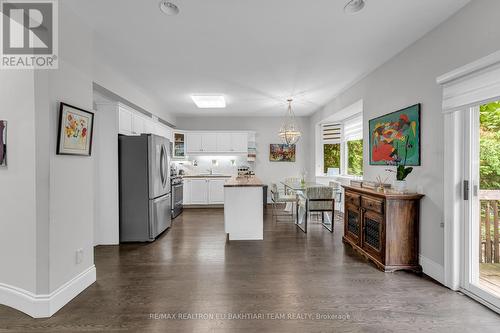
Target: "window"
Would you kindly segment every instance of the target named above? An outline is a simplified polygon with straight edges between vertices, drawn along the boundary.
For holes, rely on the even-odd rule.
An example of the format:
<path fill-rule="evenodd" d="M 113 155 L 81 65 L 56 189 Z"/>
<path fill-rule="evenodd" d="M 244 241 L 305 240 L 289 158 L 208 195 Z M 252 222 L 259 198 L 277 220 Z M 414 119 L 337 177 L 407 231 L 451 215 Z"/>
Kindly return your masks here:
<path fill-rule="evenodd" d="M 325 144 L 323 145 L 324 167 L 324 173 L 327 174 L 329 169 L 339 169 L 338 173 L 340 173 L 341 163 L 341 146 L 338 142 L 338 144 Z"/>
<path fill-rule="evenodd" d="M 363 176 L 363 139 L 359 140 L 347 141 L 347 158 L 348 162 L 347 167 L 347 171 L 348 175 L 359 176 Z"/>
<path fill-rule="evenodd" d="M 336 175 L 363 176 L 363 121 L 362 114 L 357 114 L 341 122 L 321 124 L 321 150 L 322 158 L 320 162 L 322 165 L 322 173 L 326 175 Z"/>

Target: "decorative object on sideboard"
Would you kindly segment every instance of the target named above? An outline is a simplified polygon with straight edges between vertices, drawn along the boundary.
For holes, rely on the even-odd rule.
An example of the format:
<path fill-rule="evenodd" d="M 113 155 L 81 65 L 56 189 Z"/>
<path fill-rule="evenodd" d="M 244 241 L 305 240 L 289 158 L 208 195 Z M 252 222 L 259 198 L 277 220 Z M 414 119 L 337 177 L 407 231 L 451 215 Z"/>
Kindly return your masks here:
<path fill-rule="evenodd" d="M 384 191 L 388 188 L 390 188 L 390 183 L 388 187 L 387 186 L 388 184 L 386 183 L 388 179 L 388 177 L 382 180 L 382 178 L 379 174 L 376 179 L 376 190 L 379 192 L 386 192 Z"/>
<path fill-rule="evenodd" d="M 295 115 L 293 111 L 291 105 L 294 99 L 287 99 L 288 107 L 286 116 L 282 125 L 279 132 L 279 136 L 285 144 L 290 145 L 296 144 L 300 139 L 302 134 L 296 122 Z"/>
<path fill-rule="evenodd" d="M 7 121 L 3 120 L 0 120 L 0 166 L 7 166 Z"/>
<path fill-rule="evenodd" d="M 407 167 L 407 160 L 406 156 L 410 140 L 406 140 L 405 150 L 404 151 L 404 157 L 402 161 L 398 165 L 396 170 L 388 169 L 385 171 L 396 173 L 396 179 L 394 182 L 394 188 L 397 192 L 404 193 L 408 191 L 407 183 L 406 179 L 409 174 L 413 171 L 413 167 Z"/>
<path fill-rule="evenodd" d="M 374 119 L 369 121 L 369 133 L 370 165 L 399 165 L 405 157 L 407 166 L 418 166 L 421 164 L 420 133 L 420 115 L 421 107 L 419 103 L 415 105 Z M 403 154 L 402 148 L 406 148 L 406 152 Z"/>
<path fill-rule="evenodd" d="M 296 146 L 293 144 L 290 145 L 286 144 L 270 144 L 270 151 L 269 160 L 272 162 L 295 162 L 296 160 Z"/>
<path fill-rule="evenodd" d="M 65 103 L 61 103 L 60 108 L 58 132 L 57 151 L 57 155 L 70 155 L 91 156 L 94 117 L 93 113 L 77 107 L 75 107 Z"/>
<path fill-rule="evenodd" d="M 351 186 L 361 188 L 363 184 L 363 181 L 355 180 L 350 180 L 350 184 Z"/>

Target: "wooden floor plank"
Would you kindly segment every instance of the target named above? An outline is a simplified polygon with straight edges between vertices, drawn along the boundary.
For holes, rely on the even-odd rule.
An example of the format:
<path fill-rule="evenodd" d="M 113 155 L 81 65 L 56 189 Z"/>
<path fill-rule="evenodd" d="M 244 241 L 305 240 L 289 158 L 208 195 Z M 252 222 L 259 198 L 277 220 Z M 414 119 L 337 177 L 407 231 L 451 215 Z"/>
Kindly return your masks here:
<path fill-rule="evenodd" d="M 223 224 L 223 209 L 194 209 L 185 211 L 174 223 L 173 227 L 152 244 L 128 244 L 120 246 L 101 246 L 96 248 L 97 282 L 78 296 L 51 318 L 36 320 L 5 306 L 0 306 L 0 332 L 83 332 L 96 331 L 119 332 L 397 332 L 418 330 L 440 332 L 497 332 L 500 325 L 500 316 L 468 298 L 441 286 L 428 278 L 405 272 L 384 274 L 363 260 L 341 241 L 342 229 L 341 221 L 337 219 L 333 235 L 317 223 L 311 223 L 309 234 L 304 234 L 292 224 L 272 222 L 270 211 L 265 220 L 265 241 L 227 242 Z M 154 317 L 159 314 L 181 313 L 225 314 L 247 313 L 252 314 L 301 314 L 324 315 L 318 319 L 254 318 L 243 320 L 215 319 L 177 320 Z"/>

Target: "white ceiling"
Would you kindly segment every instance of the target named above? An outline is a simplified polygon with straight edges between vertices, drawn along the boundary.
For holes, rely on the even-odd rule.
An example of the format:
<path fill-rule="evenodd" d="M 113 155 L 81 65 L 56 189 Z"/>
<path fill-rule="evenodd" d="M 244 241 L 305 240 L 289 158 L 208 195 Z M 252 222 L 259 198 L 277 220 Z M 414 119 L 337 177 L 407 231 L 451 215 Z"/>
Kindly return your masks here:
<path fill-rule="evenodd" d="M 63 0 L 91 25 L 99 39 L 94 44 L 96 57 L 135 82 L 173 114 L 182 115 L 272 116 L 285 114 L 286 99 L 291 96 L 295 98 L 295 112 L 299 115 L 307 115 L 317 110 L 340 92 L 420 38 L 465 5 L 470 0 L 367 0 L 367 5 L 362 12 L 355 15 L 344 14 L 343 7 L 347 0 L 258 0 L 248 1 L 226 0 L 171 0 L 179 5 L 181 13 L 173 17 L 164 15 L 159 9 L 159 0 Z M 229 106 L 225 109 L 197 109 L 190 98 L 190 94 L 224 94 Z"/>

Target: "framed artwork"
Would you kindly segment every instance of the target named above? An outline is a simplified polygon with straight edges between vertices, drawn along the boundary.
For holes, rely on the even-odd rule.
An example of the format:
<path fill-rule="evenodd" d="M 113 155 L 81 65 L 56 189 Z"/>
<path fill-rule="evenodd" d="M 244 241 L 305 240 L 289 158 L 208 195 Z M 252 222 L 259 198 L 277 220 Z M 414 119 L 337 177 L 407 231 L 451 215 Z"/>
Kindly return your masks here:
<path fill-rule="evenodd" d="M 0 120 L 0 167 L 5 166 L 7 166 L 7 121 L 3 120 Z"/>
<path fill-rule="evenodd" d="M 272 162 L 295 162 L 296 160 L 296 145 L 294 144 L 290 145 L 284 144 L 270 144 L 270 155 L 269 160 Z"/>
<path fill-rule="evenodd" d="M 417 166 L 421 165 L 420 119 L 421 107 L 420 103 L 407 108 L 373 119 L 369 121 L 369 133 L 370 165 L 399 165 L 401 162 L 408 166 Z"/>
<path fill-rule="evenodd" d="M 91 155 L 93 131 L 94 113 L 63 103 L 60 104 L 59 125 L 58 132 L 57 155 L 72 155 L 89 156 Z"/>

